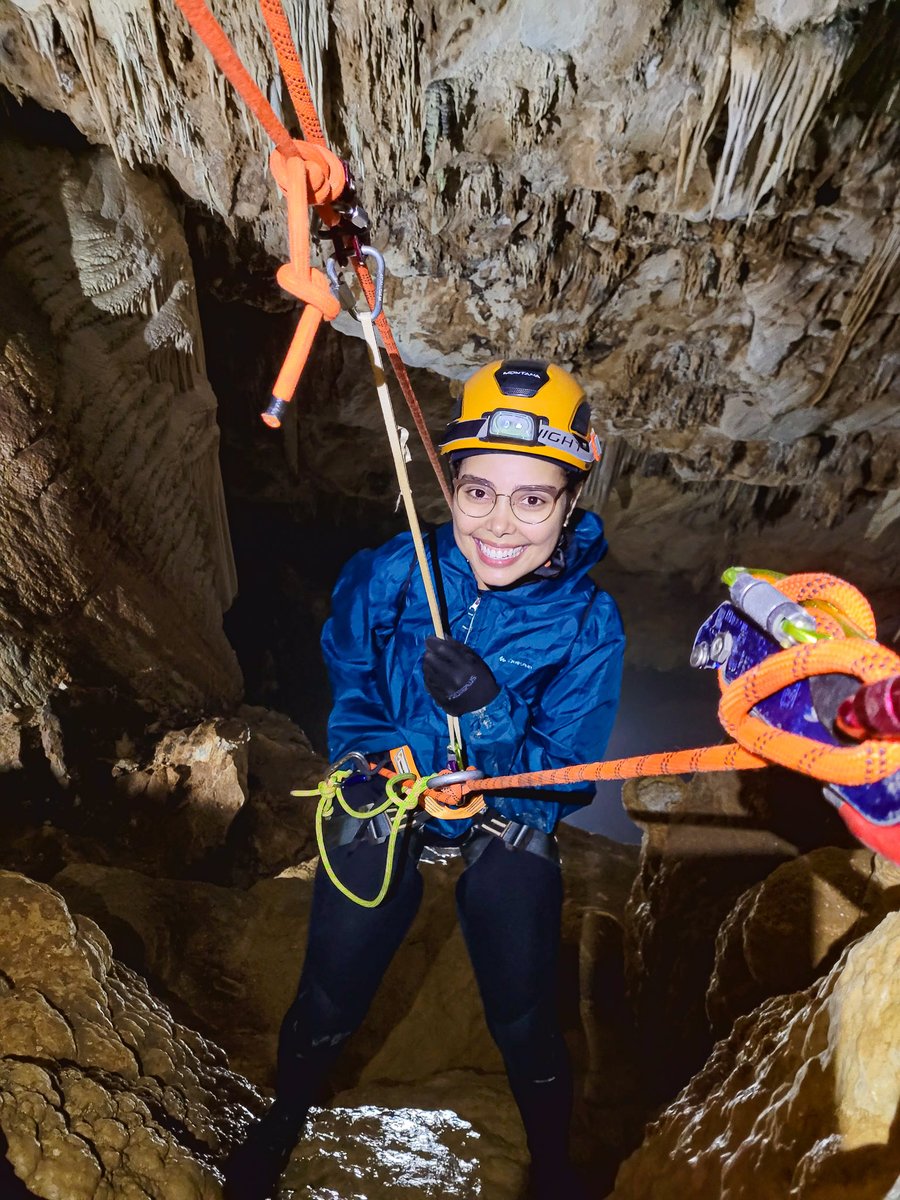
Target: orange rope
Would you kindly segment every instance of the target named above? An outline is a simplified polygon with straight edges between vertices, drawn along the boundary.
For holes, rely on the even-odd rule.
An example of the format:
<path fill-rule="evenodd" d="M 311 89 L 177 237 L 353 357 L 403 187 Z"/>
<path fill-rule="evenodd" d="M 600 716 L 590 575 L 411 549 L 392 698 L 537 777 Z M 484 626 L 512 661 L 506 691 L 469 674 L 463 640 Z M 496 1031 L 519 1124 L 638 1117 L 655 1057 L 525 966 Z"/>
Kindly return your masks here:
<path fill-rule="evenodd" d="M 719 717 L 726 732 L 735 740 L 729 744 L 477 780 L 441 789 L 441 794 L 456 805 L 469 793 L 604 780 L 616 780 L 658 775 L 759 768 L 778 764 L 824 782 L 847 786 L 870 785 L 900 771 L 900 743 L 872 738 L 854 746 L 838 747 L 778 729 L 750 713 L 755 704 L 800 680 L 832 672 L 853 676 L 868 685 L 900 673 L 900 655 L 870 640 L 875 635 L 875 623 L 870 604 L 853 586 L 825 573 L 789 576 L 778 581 L 778 589 L 798 603 L 807 602 L 816 612 L 819 631 L 831 633 L 831 639 L 795 646 L 773 654 L 728 684 L 721 670 Z M 848 621 L 861 630 L 865 637 L 846 637 L 843 625 Z M 452 820 L 455 810 L 449 806 L 437 815 Z"/>
<path fill-rule="evenodd" d="M 331 206 L 344 189 L 345 177 L 342 161 L 329 150 L 281 0 L 258 0 L 306 142 L 293 139 L 245 68 L 230 41 L 203 0 L 176 0 L 180 10 L 276 146 L 271 161 L 271 170 L 287 199 L 291 261 L 277 272 L 278 283 L 306 305 L 271 395 L 283 406 L 292 399 L 322 319 L 332 320 L 340 313 L 340 305 L 331 294 L 327 277 L 309 265 L 309 222 L 306 207 L 313 204 L 327 227 L 334 227 L 340 218 Z M 448 506 L 452 499 L 418 400 L 384 312 L 375 322 L 425 450 Z M 367 267 L 353 258 L 353 263 L 370 308 L 374 307 L 374 287 Z M 285 163 L 292 158 L 303 159 L 308 179 L 302 187 L 298 172 L 288 171 Z M 261 418 L 274 429 L 282 423 L 278 412 L 265 412 Z"/>
<path fill-rule="evenodd" d="M 227 36 L 203 0 L 174 0 L 196 34 L 203 42 L 219 67 L 260 122 L 277 149 L 283 154 L 291 154 L 294 141 L 244 66 Z"/>
<path fill-rule="evenodd" d="M 301 61 L 297 52 L 288 20 L 280 0 L 259 0 L 259 6 L 266 23 L 297 116 L 300 122 L 305 140 L 324 146 L 326 141 L 307 82 Z"/>

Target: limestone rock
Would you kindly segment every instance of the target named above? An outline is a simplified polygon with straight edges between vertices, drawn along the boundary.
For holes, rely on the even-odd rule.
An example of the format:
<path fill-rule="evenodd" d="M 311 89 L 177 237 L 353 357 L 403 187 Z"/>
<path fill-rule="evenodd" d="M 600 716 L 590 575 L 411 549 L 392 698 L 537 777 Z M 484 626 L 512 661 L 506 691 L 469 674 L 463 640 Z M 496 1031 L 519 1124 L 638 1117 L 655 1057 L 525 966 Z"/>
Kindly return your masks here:
<path fill-rule="evenodd" d="M 142 769 L 132 759 L 120 758 L 112 770 L 120 797 L 132 808 L 143 829 L 142 838 L 155 840 L 156 846 L 145 845 L 146 851 L 171 873 L 193 873 L 223 847 L 229 827 L 245 802 L 247 791 L 248 752 L 246 727 L 239 720 L 208 720 L 190 729 L 167 732 L 156 744 L 151 763 Z"/>
<path fill-rule="evenodd" d="M 628 987 L 635 1016 L 645 1084 L 652 1099 L 660 1103 L 671 1097 L 703 1064 L 714 1042 L 706 1010 L 706 994 L 715 961 L 716 933 L 743 891 L 767 876 L 779 864 L 794 857 L 806 838 L 828 830 L 829 809 L 816 789 L 787 774 L 764 779 L 750 773 L 697 775 L 689 783 L 675 776 L 627 783 L 623 792 L 628 815 L 645 829 L 639 872 L 629 902 L 625 926 Z M 834 831 L 847 845 L 849 841 L 841 830 Z"/>
<path fill-rule="evenodd" d="M 707 996 L 707 1009 L 715 1034 L 727 1035 L 735 1019 L 775 995 L 802 990 L 831 968 L 843 948 L 882 921 L 886 913 L 900 907 L 900 868 L 865 850 L 848 851 L 828 846 L 782 865 L 767 878 L 744 893 L 721 926 L 716 941 L 716 961 Z"/>
<path fill-rule="evenodd" d="M 414 1086 L 374 1085 L 339 1094 L 330 1109 L 318 1111 L 286 1170 L 282 1182 L 305 1197 L 351 1196 L 364 1178 L 366 1195 L 372 1200 L 446 1196 L 464 1198 L 490 1196 L 502 1200 L 519 1200 L 525 1173 L 525 1140 L 502 1077 L 457 1071 Z"/>
<path fill-rule="evenodd" d="M 612 1200 L 660 1200 L 688 1195 L 703 1200 L 729 1200 L 745 1196 L 788 1196 L 803 1200 L 881 1200 L 895 1194 L 900 1170 L 900 1145 L 895 1124 L 900 1091 L 898 971 L 900 952 L 900 915 L 893 913 L 842 955 L 827 977 L 806 991 L 773 999 L 737 1022 L 731 1035 L 717 1045 L 709 1062 L 648 1131 L 643 1145 L 621 1168 Z"/>
<path fill-rule="evenodd" d="M 39 1196 L 94 1197 L 126 1196 L 215 1198 L 221 1193 L 212 1163 L 234 1142 L 249 1114 L 260 1109 L 260 1094 L 229 1070 L 223 1052 L 187 1027 L 177 1024 L 166 1007 L 150 993 L 144 980 L 112 958 L 108 941 L 92 921 L 72 917 L 57 892 L 18 875 L 2 871 L 0 875 L 0 982 L 0 1121 L 13 1168 L 32 1193 Z"/>
<path fill-rule="evenodd" d="M 232 702 L 241 686 L 235 659 L 222 634 L 221 615 L 234 593 L 234 573 L 216 453 L 215 401 L 206 379 L 190 261 L 175 211 L 159 185 L 134 172 L 125 174 L 105 150 L 79 155 L 0 142 L 0 235 L 3 239 L 0 320 L 4 350 L 0 360 L 2 515 L 0 524 L 3 648 L 0 658 L 0 705 L 44 706 L 50 696 L 73 681 L 114 685 L 163 709 Z"/>
<path fill-rule="evenodd" d="M 195 881 L 156 879 L 120 868 L 72 864 L 55 877 L 54 883 L 72 909 L 85 914 L 107 931 L 119 958 L 154 981 L 154 986 L 173 1003 L 185 1020 L 222 1044 L 235 1068 L 259 1083 L 272 1085 L 277 1029 L 296 988 L 304 942 L 311 888 L 309 876 L 261 882 L 248 892 Z"/>
<path fill-rule="evenodd" d="M 285 715 L 259 707 L 244 705 L 236 712 L 237 719 L 244 723 L 247 733 L 247 775 L 246 800 L 228 830 L 229 859 L 235 876 L 240 882 L 249 883 L 310 859 L 316 853 L 314 832 L 316 797 L 294 797 L 291 791 L 314 789 L 327 772 L 328 763 L 313 751 L 307 738 Z"/>
<path fill-rule="evenodd" d="M 74 910 L 86 913 L 109 933 L 119 957 L 147 975 L 185 1018 L 225 1047 L 234 1066 L 260 1085 L 272 1085 L 278 1027 L 296 988 L 305 940 L 314 863 L 306 863 L 242 892 L 191 881 L 153 879 L 125 870 L 76 863 L 53 880 Z M 453 1108 L 489 1141 L 491 1124 L 501 1120 L 509 1145 L 497 1155 L 513 1162 L 512 1175 L 502 1167 L 503 1187 L 521 1174 L 521 1137 L 498 1053 L 488 1033 L 456 917 L 453 894 L 461 863 L 424 866 L 425 892 L 420 913 L 381 986 L 365 1023 L 350 1041 L 332 1079 L 339 1103 Z M 629 1023 L 624 997 L 621 926 L 628 884 L 624 864 L 636 854 L 576 829 L 564 830 L 567 887 L 561 972 L 562 1015 L 579 1082 L 577 1149 L 583 1159 L 615 1153 L 636 1120 L 633 1049 L 627 1037 Z M 605 910 L 584 908 L 582 893 L 605 876 Z M 435 1036 L 435 1013 L 453 1013 L 453 1037 Z"/>

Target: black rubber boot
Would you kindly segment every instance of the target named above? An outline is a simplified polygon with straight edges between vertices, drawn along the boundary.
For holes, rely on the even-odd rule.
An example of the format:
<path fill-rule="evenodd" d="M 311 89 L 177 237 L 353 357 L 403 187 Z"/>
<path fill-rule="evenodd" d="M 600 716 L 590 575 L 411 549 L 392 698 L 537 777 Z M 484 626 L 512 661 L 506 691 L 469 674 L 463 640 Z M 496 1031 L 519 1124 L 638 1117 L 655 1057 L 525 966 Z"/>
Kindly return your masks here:
<path fill-rule="evenodd" d="M 279 1179 L 299 1138 L 307 1112 L 281 1106 L 276 1100 L 266 1114 L 250 1128 L 245 1141 L 232 1152 L 225 1164 L 223 1194 L 224 1200 L 276 1200 Z"/>

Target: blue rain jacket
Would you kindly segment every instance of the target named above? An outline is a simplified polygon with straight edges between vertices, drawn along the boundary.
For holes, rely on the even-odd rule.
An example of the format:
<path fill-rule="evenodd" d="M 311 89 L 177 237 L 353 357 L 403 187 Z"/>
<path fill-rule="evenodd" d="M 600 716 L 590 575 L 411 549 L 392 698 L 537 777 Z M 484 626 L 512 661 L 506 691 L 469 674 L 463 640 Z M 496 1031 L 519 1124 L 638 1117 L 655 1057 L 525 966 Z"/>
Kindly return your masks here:
<path fill-rule="evenodd" d="M 471 568 L 456 545 L 450 522 L 437 529 L 436 542 L 452 637 L 469 644 L 488 664 L 502 690 L 486 707 L 459 718 L 470 764 L 492 776 L 555 768 L 602 759 L 612 727 L 620 693 L 624 635 L 616 603 L 586 575 L 607 550 L 601 520 L 592 513 L 580 513 L 569 543 L 566 569 L 556 579 L 535 579 L 511 588 L 479 591 Z M 323 630 L 322 645 L 335 703 L 327 726 L 332 762 L 350 750 L 367 752 L 409 744 L 422 774 L 442 769 L 447 764 L 447 717 L 426 691 L 421 669 L 425 638 L 434 631 L 410 533 L 399 535 L 378 549 L 359 552 L 345 566 L 334 591 L 331 616 Z M 503 815 L 552 833 L 561 817 L 593 800 L 593 786 L 577 784 L 531 790 L 517 794 L 486 793 L 486 801 Z M 431 819 L 429 827 L 450 838 L 462 833 L 471 822 Z"/>

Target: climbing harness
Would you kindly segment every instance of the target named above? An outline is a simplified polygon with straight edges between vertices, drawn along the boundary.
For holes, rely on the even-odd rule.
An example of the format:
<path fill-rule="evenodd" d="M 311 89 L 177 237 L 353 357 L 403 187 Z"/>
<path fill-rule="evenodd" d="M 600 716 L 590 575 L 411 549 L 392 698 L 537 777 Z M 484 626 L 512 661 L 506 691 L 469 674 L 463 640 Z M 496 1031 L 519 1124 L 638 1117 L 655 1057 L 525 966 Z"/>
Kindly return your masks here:
<path fill-rule="evenodd" d="M 900 674 L 900 656 L 875 642 L 875 621 L 867 601 L 853 586 L 826 573 L 784 576 L 774 572 L 730 568 L 722 577 L 730 589 L 730 600 L 719 607 L 698 630 L 690 657 L 694 666 L 717 670 L 720 689 L 719 718 L 732 743 L 491 778 L 435 776 L 422 780 L 406 748 L 391 753 L 394 772 L 387 781 L 386 801 L 377 814 L 396 808 L 392 820 L 399 827 L 418 804 L 427 815 L 451 820 L 474 816 L 476 827 L 515 848 L 530 847 L 551 857 L 555 849 L 539 830 L 505 818 L 486 807 L 484 796 L 490 792 L 560 784 L 713 771 L 758 769 L 777 764 L 819 780 L 852 833 L 871 848 L 900 864 L 900 741 L 876 734 L 851 743 L 817 706 L 814 685 L 818 679 L 843 680 L 841 696 L 874 687 L 885 695 Z M 385 882 L 378 895 L 386 895 L 397 835 L 393 825 Z M 320 801 L 317 823 L 320 851 L 324 844 L 320 831 L 327 816 Z M 318 792 L 293 794 L 332 796 L 328 780 Z"/>

